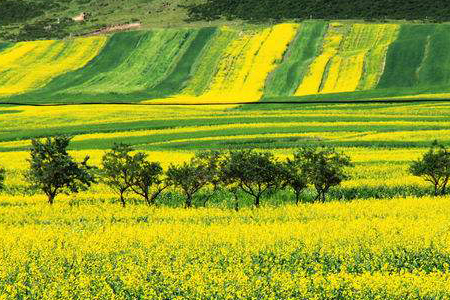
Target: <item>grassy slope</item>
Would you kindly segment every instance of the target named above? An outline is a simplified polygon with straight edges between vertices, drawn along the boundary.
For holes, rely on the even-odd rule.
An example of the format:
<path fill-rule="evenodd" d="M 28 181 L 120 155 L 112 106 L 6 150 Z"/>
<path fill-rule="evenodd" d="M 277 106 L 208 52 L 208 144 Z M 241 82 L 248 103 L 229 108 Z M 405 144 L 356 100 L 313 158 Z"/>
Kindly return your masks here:
<path fill-rule="evenodd" d="M 224 24 L 235 26 L 243 23 L 240 21 L 222 21 L 224 20 L 187 22 L 187 10 L 179 6 L 202 2 L 202 0 L 127 0 L 126 3 L 121 0 L 70 0 L 64 1 L 52 0 L 60 5 L 49 9 L 42 15 L 24 22 L 14 23 L 0 26 L 0 30 L 4 30 L 10 32 L 18 32 L 23 25 L 34 23 L 48 19 L 71 18 L 76 16 L 83 12 L 90 14 L 85 22 L 75 23 L 68 28 L 69 33 L 76 35 L 84 34 L 109 26 L 128 23 L 140 22 L 143 29 L 156 28 L 191 27 L 197 28 L 199 27 L 218 26 Z M 28 0 L 33 2 L 36 0 Z"/>
<path fill-rule="evenodd" d="M 292 95 L 297 88 L 307 71 L 307 68 L 311 62 L 318 53 L 327 24 L 324 22 L 311 22 L 301 26 L 294 41 L 289 48 L 284 60 L 269 79 L 265 88 L 265 94 L 270 97 L 271 95 L 280 96 L 285 96 Z"/>
<path fill-rule="evenodd" d="M 340 34 L 342 41 L 337 43 L 337 50 L 332 53 L 328 63 L 319 73 L 311 77 L 311 69 L 326 43 L 322 38 L 327 30 L 330 34 L 337 26 L 315 21 L 302 23 L 296 37 L 287 48 L 283 59 L 278 62 L 278 67 L 266 76 L 265 95 L 262 101 L 322 101 L 359 100 L 429 93 L 445 93 L 449 91 L 448 82 L 450 75 L 450 57 L 446 40 L 450 38 L 448 34 L 448 25 L 420 25 L 404 24 L 400 26 L 399 36 L 390 46 L 386 46 L 386 64 L 379 58 L 384 55 L 379 53 L 373 57 L 367 51 L 373 43 L 364 32 L 371 32 L 371 37 L 383 47 L 383 31 L 378 35 L 376 25 L 358 25 L 360 29 L 358 34 L 350 35 L 353 31 L 352 22 L 342 25 Z M 207 89 L 215 78 L 225 77 L 216 70 L 225 61 L 233 71 L 239 70 L 242 58 L 248 56 L 249 51 L 236 49 L 235 58 L 229 56 L 216 48 L 228 45 L 240 37 L 242 28 L 245 33 L 260 32 L 264 26 L 250 28 L 241 27 L 240 31 L 232 28 L 230 36 L 214 27 L 206 27 L 198 29 L 174 29 L 126 32 L 112 35 L 99 55 L 83 68 L 57 77 L 44 88 L 4 99 L 9 102 L 27 103 L 134 102 L 156 98 L 162 98 L 178 94 L 188 87 L 189 92 L 195 95 Z M 365 62 L 364 70 L 378 69 L 372 65 L 386 65 L 376 88 L 365 91 L 335 93 L 332 87 L 327 94 L 315 94 L 298 97 L 291 96 L 306 74 L 315 80 L 323 81 L 321 85 L 326 85 L 330 78 L 331 85 L 337 79 L 345 85 L 346 79 L 355 81 L 355 86 L 364 81 L 360 68 L 354 65 L 354 58 L 362 55 L 371 61 Z M 214 63 L 205 71 L 204 61 Z M 256 52 L 255 60 L 265 58 L 257 57 L 262 53 Z M 238 99 L 245 101 L 245 92 Z M 252 54 L 248 59 L 249 64 L 254 59 Z M 339 57 L 340 53 L 344 53 L 346 57 Z"/>

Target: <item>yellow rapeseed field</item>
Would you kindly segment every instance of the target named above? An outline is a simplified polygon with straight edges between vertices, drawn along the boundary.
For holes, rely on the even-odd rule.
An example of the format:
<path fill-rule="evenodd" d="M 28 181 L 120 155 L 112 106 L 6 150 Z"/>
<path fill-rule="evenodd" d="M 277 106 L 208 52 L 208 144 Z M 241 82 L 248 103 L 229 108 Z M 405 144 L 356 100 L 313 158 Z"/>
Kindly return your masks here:
<path fill-rule="evenodd" d="M 0 202 L 4 204 L 0 213 L 0 292 L 4 298 L 36 298 L 49 299 L 62 298 L 111 299 L 135 298 L 148 299 L 273 299 L 322 298 L 389 299 L 446 298 L 450 295 L 448 270 L 450 253 L 448 229 L 450 198 L 408 198 L 290 206 L 243 209 L 238 212 L 213 208 L 189 210 L 166 208 L 151 208 L 141 205 L 133 205 L 123 210 L 119 205 L 105 203 L 85 204 L 63 199 L 51 207 L 45 204 L 43 197 L 0 196 Z"/>
<path fill-rule="evenodd" d="M 10 95 L 22 93 L 31 89 L 35 89 L 43 86 L 55 77 L 61 74 L 78 69 L 82 67 L 95 57 L 106 43 L 106 37 L 97 37 L 79 38 L 66 41 L 43 41 L 18 43 L 10 49 L 0 53 L 0 96 Z"/>
<path fill-rule="evenodd" d="M 203 103 L 254 102 L 259 100 L 263 95 L 263 90 L 265 82 L 270 72 L 274 70 L 278 63 L 282 58 L 287 46 L 295 36 L 299 24 L 280 24 L 269 28 L 253 31 L 243 31 L 237 34 L 237 38 L 230 43 L 225 50 L 220 60 L 215 74 L 209 86 L 203 94 L 198 96 L 193 94 L 193 90 L 188 87 L 183 93 L 169 98 L 165 100 L 151 100 L 151 103 L 187 103 Z M 229 30 L 225 29 L 225 33 Z"/>
<path fill-rule="evenodd" d="M 384 69 L 384 63 L 388 46 L 396 39 L 400 25 L 390 24 L 373 25 L 371 24 L 354 24 L 350 25 L 338 23 L 331 23 L 329 27 L 324 40 L 322 52 L 313 62 L 310 67 L 308 74 L 298 88 L 295 95 L 298 96 L 321 93 L 328 93 L 351 92 L 358 90 L 366 90 L 374 88 L 378 82 Z"/>

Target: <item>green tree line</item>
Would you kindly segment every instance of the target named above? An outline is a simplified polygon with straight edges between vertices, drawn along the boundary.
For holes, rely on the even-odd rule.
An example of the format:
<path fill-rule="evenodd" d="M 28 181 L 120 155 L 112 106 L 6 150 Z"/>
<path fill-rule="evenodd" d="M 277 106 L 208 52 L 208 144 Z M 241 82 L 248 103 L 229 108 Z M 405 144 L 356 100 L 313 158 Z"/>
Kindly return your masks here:
<path fill-rule="evenodd" d="M 347 155 L 330 147 L 302 147 L 296 150 L 292 156 L 282 160 L 278 159 L 270 152 L 250 149 L 219 151 L 215 150 L 197 152 L 190 160 L 179 164 L 171 164 L 165 172 L 160 163 L 151 161 L 146 153 L 137 151 L 130 145 L 121 143 L 117 144 L 103 155 L 101 165 L 97 167 L 89 165 L 89 156 L 80 162 L 76 162 L 67 151 L 71 138 L 65 135 L 41 140 L 34 139 L 30 150 L 29 167 L 25 174 L 25 178 L 32 188 L 40 191 L 47 196 L 48 204 L 53 204 L 56 197 L 60 194 L 69 194 L 88 190 L 93 184 L 102 182 L 116 194 L 122 206 L 126 207 L 128 194 L 132 194 L 143 199 L 147 205 L 155 205 L 158 198 L 169 188 L 176 191 L 183 196 L 185 208 L 193 207 L 194 197 L 205 206 L 220 191 L 226 191 L 234 201 L 235 209 L 239 209 L 239 198 L 243 195 L 251 199 L 255 207 L 261 206 L 263 199 L 281 190 L 291 191 L 292 197 L 297 204 L 301 202 L 303 192 L 309 187 L 314 190 L 316 202 L 325 202 L 330 190 L 350 178 L 348 170 L 353 164 Z M 428 152 L 410 165 L 410 173 L 432 183 L 435 195 L 445 195 L 450 177 L 450 151 L 435 141 Z M 6 170 L 0 167 L 0 189 L 4 188 Z"/>

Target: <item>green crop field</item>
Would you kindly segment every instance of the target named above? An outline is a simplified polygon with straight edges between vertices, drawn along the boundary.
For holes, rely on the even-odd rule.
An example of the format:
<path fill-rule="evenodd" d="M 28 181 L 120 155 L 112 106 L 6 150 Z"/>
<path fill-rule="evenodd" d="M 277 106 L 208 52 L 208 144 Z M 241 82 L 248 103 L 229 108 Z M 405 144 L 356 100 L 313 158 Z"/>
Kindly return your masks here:
<path fill-rule="evenodd" d="M 308 21 L 296 23 L 230 25 L 232 21 L 214 21 L 169 28 L 153 28 L 102 35 L 0 44 L 0 166 L 6 170 L 3 190 L 0 183 L 0 299 L 436 299 L 446 299 L 450 296 L 449 195 L 434 197 L 431 183 L 411 174 L 410 168 L 437 139 L 443 147 L 450 147 L 450 70 L 448 48 L 450 24 L 433 24 Z M 271 190 L 263 196 L 259 207 L 250 195 L 221 186 L 217 190 L 209 184 L 193 197 L 192 208 L 185 209 L 186 195 L 172 184 L 149 206 L 130 190 L 124 192 L 126 205 L 121 208 L 119 196 L 104 178 L 79 193 L 59 194 L 51 206 L 42 192 L 30 185 L 30 151 L 33 139 L 64 135 L 72 136 L 68 152 L 77 162 L 89 155 L 88 164 L 101 167 L 105 153 L 120 142 L 148 155 L 147 160 L 160 163 L 163 171 L 190 161 L 199 151 L 252 149 L 271 152 L 277 162 L 284 162 L 303 146 L 328 146 L 348 155 L 353 165 L 345 169 L 349 177 L 329 190 L 325 203 L 316 203 L 316 186 L 312 183 L 302 191 L 298 204 L 292 189 Z M 156 1 L 129 2 L 144 10 L 162 6 L 167 19 L 148 20 L 147 26 L 186 14 L 185 9 Z M 113 0 L 91 8 L 98 14 L 114 9 Z M 72 15 L 72 1 L 63 4 Z"/>

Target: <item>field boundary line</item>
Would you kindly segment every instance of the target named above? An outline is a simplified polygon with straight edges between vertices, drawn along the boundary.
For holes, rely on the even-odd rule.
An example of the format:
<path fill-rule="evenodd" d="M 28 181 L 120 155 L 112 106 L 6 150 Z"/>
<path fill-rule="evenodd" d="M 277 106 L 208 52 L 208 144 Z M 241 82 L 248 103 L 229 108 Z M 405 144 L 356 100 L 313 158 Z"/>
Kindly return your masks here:
<path fill-rule="evenodd" d="M 450 102 L 450 98 L 446 99 L 396 99 L 374 100 L 328 100 L 290 101 L 270 101 L 248 102 L 230 102 L 186 103 L 179 102 L 171 103 L 157 103 L 125 102 L 91 102 L 69 103 L 50 103 L 46 104 L 13 102 L 0 102 L 0 105 L 22 106 L 39 107 L 75 106 L 90 105 L 114 105 L 147 106 L 216 106 L 239 105 L 251 105 L 255 106 L 264 105 L 293 105 L 316 104 L 363 104 L 392 103 L 390 104 L 399 103 L 410 103 L 441 102 L 443 103 Z"/>

